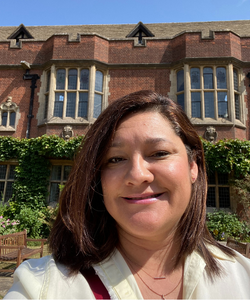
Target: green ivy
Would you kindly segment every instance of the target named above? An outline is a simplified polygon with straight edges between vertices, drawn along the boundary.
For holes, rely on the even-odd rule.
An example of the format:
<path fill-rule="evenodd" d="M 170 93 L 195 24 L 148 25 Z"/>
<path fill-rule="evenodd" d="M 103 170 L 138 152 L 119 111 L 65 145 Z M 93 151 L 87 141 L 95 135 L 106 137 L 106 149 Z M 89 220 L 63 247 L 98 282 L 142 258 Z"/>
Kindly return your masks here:
<path fill-rule="evenodd" d="M 236 139 L 221 140 L 214 144 L 211 143 L 202 139 L 205 155 L 207 167 L 209 172 L 213 172 L 216 171 L 220 173 L 229 173 L 233 172 L 235 178 L 243 178 L 250 173 L 250 141 L 244 141 Z"/>
<path fill-rule="evenodd" d="M 18 165 L 15 169 L 16 178 L 13 187 L 13 195 L 9 202 L 9 206 L 5 213 L 8 217 L 20 220 L 19 230 L 26 228 L 28 231 L 29 235 L 35 237 L 41 235 L 47 235 L 47 229 L 43 222 L 39 222 L 39 215 L 46 207 L 46 201 L 48 194 L 48 189 L 50 170 L 50 159 L 64 159 L 73 160 L 76 153 L 82 141 L 83 136 L 79 136 L 68 141 L 54 135 L 49 136 L 46 135 L 31 139 L 22 139 L 10 137 L 0 137 L 0 161 L 6 161 L 11 159 L 15 159 L 18 161 Z"/>

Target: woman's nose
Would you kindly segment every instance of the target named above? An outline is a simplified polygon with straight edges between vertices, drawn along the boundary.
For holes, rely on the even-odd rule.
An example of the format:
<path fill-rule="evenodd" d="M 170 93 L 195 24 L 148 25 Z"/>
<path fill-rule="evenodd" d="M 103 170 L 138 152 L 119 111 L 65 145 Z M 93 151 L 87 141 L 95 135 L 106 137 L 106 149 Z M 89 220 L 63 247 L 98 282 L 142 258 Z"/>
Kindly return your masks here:
<path fill-rule="evenodd" d="M 153 181 L 154 180 L 154 176 L 152 172 L 150 170 L 148 162 L 143 159 L 143 157 L 139 156 L 137 156 L 130 162 L 129 167 L 127 171 L 126 178 L 126 183 L 130 185 L 136 185 L 140 184 L 144 182 L 148 182 L 149 183 Z"/>

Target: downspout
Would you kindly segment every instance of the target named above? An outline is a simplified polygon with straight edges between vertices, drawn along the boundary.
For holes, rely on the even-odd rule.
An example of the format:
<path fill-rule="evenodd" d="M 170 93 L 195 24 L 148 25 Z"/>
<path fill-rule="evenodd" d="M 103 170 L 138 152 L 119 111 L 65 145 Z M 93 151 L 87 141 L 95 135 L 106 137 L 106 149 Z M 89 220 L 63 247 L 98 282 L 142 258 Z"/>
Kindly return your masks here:
<path fill-rule="evenodd" d="M 34 96 L 35 88 L 37 88 L 36 83 L 38 79 L 40 79 L 41 78 L 37 75 L 39 74 L 29 74 L 29 70 L 26 70 L 26 72 L 23 77 L 24 80 L 31 80 L 31 84 L 30 89 L 31 87 L 31 92 L 29 108 L 29 114 L 27 115 L 28 121 L 26 134 L 26 138 L 30 138 L 31 122 L 31 121 L 34 116 L 32 113 L 33 113 L 33 108 Z"/>

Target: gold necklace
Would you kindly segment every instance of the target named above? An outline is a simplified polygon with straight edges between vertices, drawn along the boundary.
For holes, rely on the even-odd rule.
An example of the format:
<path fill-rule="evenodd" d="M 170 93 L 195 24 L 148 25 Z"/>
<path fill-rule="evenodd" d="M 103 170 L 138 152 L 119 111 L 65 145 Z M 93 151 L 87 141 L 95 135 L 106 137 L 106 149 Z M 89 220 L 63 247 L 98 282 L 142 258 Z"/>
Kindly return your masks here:
<path fill-rule="evenodd" d="M 152 276 L 143 269 L 142 266 L 140 266 L 140 265 L 136 263 L 131 261 L 122 249 L 121 248 L 122 252 L 129 262 L 135 264 L 140 267 L 142 271 L 150 277 L 155 280 L 167 279 L 166 278 L 165 276 L 160 276 L 154 277 Z"/>
<path fill-rule="evenodd" d="M 162 294 L 158 293 L 148 286 L 148 285 L 142 278 L 139 274 L 139 272 L 135 272 L 131 265 L 129 264 L 133 272 L 137 274 L 140 279 L 147 288 L 155 294 L 161 297 L 162 297 L 163 300 L 166 300 L 165 296 L 169 295 L 170 294 L 174 291 L 175 291 L 177 287 L 178 287 L 182 280 L 182 275 L 180 279 L 180 280 L 174 288 L 175 289 L 173 289 L 169 292 L 165 294 Z"/>

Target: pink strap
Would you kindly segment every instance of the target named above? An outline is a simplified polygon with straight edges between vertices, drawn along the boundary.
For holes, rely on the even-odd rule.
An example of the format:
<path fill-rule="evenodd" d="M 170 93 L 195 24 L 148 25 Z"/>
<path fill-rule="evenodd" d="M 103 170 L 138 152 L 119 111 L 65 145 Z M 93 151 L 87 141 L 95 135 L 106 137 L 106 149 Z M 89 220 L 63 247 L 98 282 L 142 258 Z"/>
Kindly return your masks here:
<path fill-rule="evenodd" d="M 88 282 L 91 289 L 96 299 L 110 299 L 110 296 L 106 288 L 98 276 L 93 268 L 89 268 L 91 269 L 81 271 L 82 274 Z"/>

